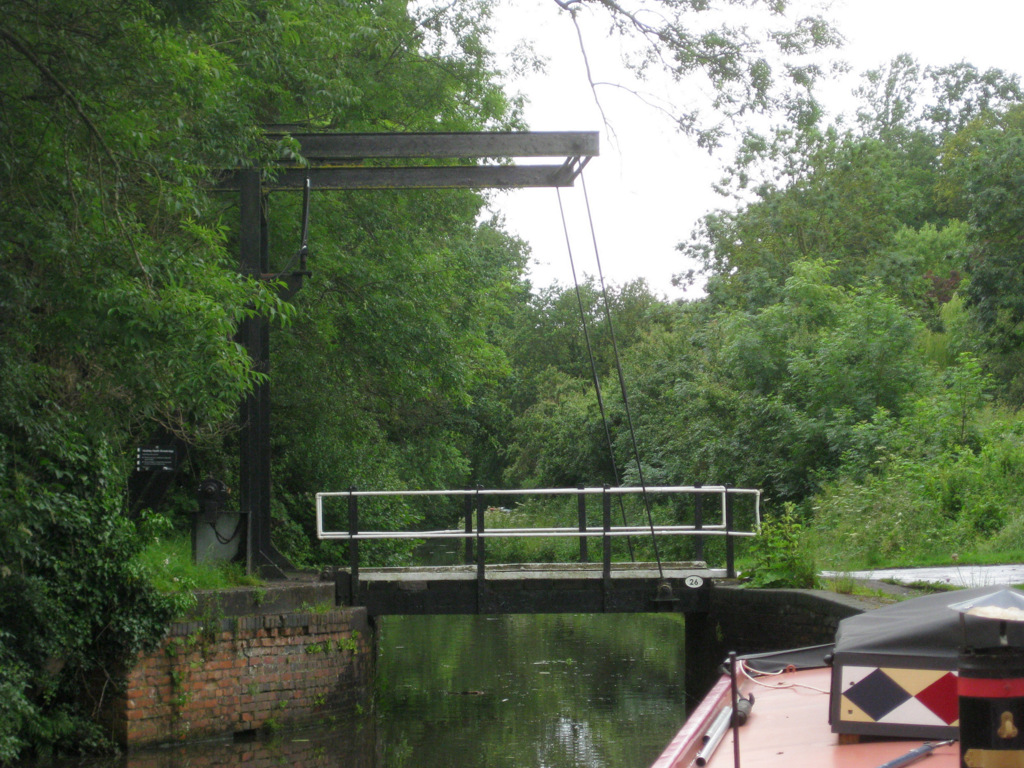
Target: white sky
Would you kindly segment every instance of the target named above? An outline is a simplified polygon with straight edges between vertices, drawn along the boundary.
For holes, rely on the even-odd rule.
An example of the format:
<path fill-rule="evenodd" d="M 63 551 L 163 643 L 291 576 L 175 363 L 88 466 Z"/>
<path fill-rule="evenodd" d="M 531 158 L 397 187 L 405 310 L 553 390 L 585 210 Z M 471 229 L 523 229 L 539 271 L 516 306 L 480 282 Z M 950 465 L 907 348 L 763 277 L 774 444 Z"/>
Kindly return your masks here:
<path fill-rule="evenodd" d="M 600 130 L 601 155 L 591 161 L 584 174 L 594 220 L 597 244 L 606 281 L 618 285 L 643 276 L 655 292 L 672 297 L 684 295 L 670 284 L 672 275 L 691 269 L 675 246 L 687 238 L 702 215 L 727 203 L 710 189 L 728 155 L 713 159 L 676 131 L 658 111 L 625 94 L 605 90 L 601 101 L 615 136 L 604 129 L 586 79 L 574 29 L 550 0 L 505 0 L 496 24 L 498 49 L 524 39 L 532 41 L 536 52 L 550 59 L 546 73 L 515 82 L 512 89 L 529 95 L 526 117 L 531 130 Z M 1024 9 L 1017 0 L 835 0 L 826 12 L 849 43 L 835 55 L 852 63 L 850 80 L 833 84 L 834 103 L 841 109 L 860 72 L 879 67 L 904 51 L 913 55 L 923 67 L 967 61 L 981 69 L 992 67 L 1022 74 L 1020 35 Z M 551 189 L 525 189 L 497 194 L 493 206 L 505 216 L 508 228 L 530 243 L 533 253 L 530 277 L 537 288 L 556 282 L 571 286 L 572 279 L 556 192 Z M 579 181 L 574 188 L 562 190 L 577 273 L 596 274 L 596 261 Z M 595 78 L 634 84 L 599 33 L 587 42 Z M 817 5 L 816 0 L 795 0 L 805 10 Z"/>

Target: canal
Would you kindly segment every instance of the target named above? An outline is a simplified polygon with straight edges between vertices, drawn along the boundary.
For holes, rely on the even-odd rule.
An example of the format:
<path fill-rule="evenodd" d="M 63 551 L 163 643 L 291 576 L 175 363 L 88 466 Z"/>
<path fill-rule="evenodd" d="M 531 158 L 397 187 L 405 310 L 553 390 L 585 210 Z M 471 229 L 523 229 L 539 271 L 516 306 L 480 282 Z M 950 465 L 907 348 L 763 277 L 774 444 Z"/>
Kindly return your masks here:
<path fill-rule="evenodd" d="M 558 615 L 535 616 L 399 617 L 387 619 L 382 628 L 380 670 L 383 689 L 379 723 L 384 767 L 393 768 L 416 765 L 425 768 L 543 766 L 547 768 L 612 768 L 650 765 L 674 734 L 685 716 L 682 621 L 676 615 Z"/>
<path fill-rule="evenodd" d="M 104 765 L 137 768 L 201 768 L 217 766 L 268 766 L 382 768 L 642 768 L 652 763 L 682 724 L 689 699 L 684 690 L 684 639 L 682 617 L 673 614 L 627 615 L 580 615 L 389 617 L 381 620 L 376 711 L 301 732 L 282 732 L 252 743 L 210 742 L 137 753 Z"/>

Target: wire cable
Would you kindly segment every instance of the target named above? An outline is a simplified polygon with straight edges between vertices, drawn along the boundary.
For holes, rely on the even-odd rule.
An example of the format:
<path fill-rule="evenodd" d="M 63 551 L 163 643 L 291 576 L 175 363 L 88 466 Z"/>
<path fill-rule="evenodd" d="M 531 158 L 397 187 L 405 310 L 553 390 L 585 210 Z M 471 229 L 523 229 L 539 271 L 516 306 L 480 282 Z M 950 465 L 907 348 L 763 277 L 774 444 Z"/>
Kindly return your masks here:
<path fill-rule="evenodd" d="M 563 228 L 581 322 L 601 419 L 605 435 L 616 486 L 621 485 L 620 475 L 615 457 L 614 449 L 610 430 L 605 410 L 598 372 L 590 338 L 589 330 L 578 280 L 563 202 L 559 188 L 556 189 Z M 623 501 L 620 495 L 617 499 L 620 509 L 623 525 L 627 524 L 626 514 Z M 632 537 L 627 537 L 627 544 L 631 561 L 635 561 Z"/>
<path fill-rule="evenodd" d="M 599 249 L 585 177 L 581 171 L 580 177 L 591 233 L 600 286 L 604 302 L 605 315 L 608 325 L 624 409 L 640 486 L 642 490 L 641 494 L 651 534 L 653 550 L 658 567 L 660 578 L 665 579 L 655 532 L 649 498 L 646 488 L 641 461 L 628 399 L 626 386 L 611 315 L 610 306 L 602 270 Z"/>

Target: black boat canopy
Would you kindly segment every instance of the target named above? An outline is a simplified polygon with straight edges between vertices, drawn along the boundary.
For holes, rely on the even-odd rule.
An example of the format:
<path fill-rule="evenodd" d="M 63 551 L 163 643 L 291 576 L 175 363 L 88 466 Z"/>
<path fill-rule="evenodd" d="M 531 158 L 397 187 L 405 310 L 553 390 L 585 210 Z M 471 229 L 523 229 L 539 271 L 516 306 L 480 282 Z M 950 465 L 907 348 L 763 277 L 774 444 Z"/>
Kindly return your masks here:
<path fill-rule="evenodd" d="M 891 662 L 893 657 L 909 657 L 924 660 L 944 660 L 937 665 L 955 668 L 957 656 L 962 648 L 986 648 L 1000 646 L 1000 621 L 967 615 L 961 623 L 961 614 L 953 606 L 992 595 L 997 602 L 1005 602 L 999 593 L 1010 592 L 1024 600 L 1024 593 L 1000 585 L 980 588 L 939 593 L 910 600 L 847 618 L 840 622 L 835 644 L 835 662 L 840 663 L 847 654 L 887 656 Z M 1009 623 L 1007 633 L 1010 646 L 1024 647 L 1024 624 Z"/>

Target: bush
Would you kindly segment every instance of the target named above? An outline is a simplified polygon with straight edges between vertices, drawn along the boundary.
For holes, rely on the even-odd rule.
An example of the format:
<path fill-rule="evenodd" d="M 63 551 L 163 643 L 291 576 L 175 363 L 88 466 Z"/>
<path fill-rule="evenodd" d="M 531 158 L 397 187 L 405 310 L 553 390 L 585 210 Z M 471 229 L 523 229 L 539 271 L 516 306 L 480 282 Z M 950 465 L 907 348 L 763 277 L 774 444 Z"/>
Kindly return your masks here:
<path fill-rule="evenodd" d="M 777 517 L 767 517 L 763 520 L 753 545 L 754 564 L 749 583 L 755 587 L 790 588 L 814 588 L 817 584 L 817 571 L 815 561 L 804 541 L 804 526 L 800 523 L 793 504 L 785 504 L 783 514 Z"/>
<path fill-rule="evenodd" d="M 22 432 L 20 442 L 0 435 L 0 626 L 5 631 L 0 638 L 0 763 L 28 750 L 87 751 L 103 746 L 102 734 L 90 717 L 102 704 L 119 669 L 139 651 L 156 643 L 179 607 L 177 598 L 156 592 L 136 559 L 145 541 L 125 514 L 121 489 L 125 483 L 110 445 L 91 442 L 74 430 L 74 420 L 65 414 L 37 433 Z"/>

